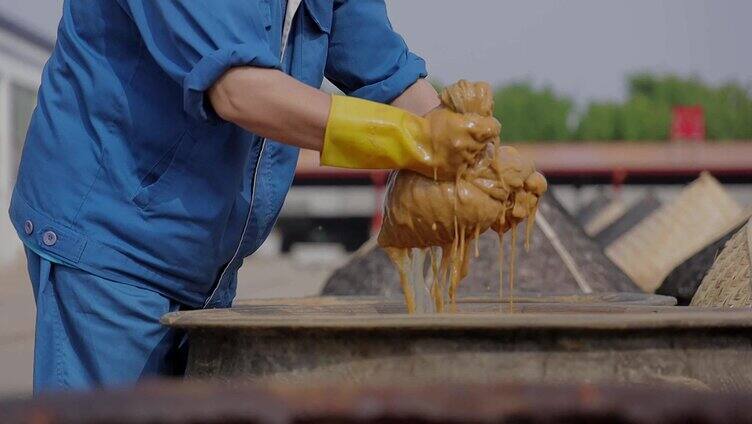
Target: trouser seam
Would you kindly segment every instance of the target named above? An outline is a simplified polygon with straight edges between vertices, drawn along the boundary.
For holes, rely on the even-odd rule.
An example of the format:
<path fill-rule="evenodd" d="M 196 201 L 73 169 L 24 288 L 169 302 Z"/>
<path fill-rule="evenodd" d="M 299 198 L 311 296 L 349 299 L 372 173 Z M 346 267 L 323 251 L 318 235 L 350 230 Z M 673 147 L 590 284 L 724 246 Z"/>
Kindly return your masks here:
<path fill-rule="evenodd" d="M 55 292 L 55 303 L 58 317 L 55 320 L 56 331 L 54 336 L 55 340 L 55 350 L 56 374 L 61 388 L 69 388 L 69 386 L 65 372 L 62 343 L 61 339 L 65 331 L 62 325 L 62 319 L 61 319 L 59 306 L 57 302 L 57 296 Z"/>
<path fill-rule="evenodd" d="M 49 291 L 50 308 L 54 308 L 54 314 L 53 318 L 55 331 L 53 335 L 54 341 L 55 359 L 55 372 L 60 388 L 69 388 L 67 377 L 65 373 L 62 342 L 62 338 L 65 333 L 62 322 L 62 318 L 57 291 L 52 276 L 52 270 L 53 264 L 45 259 L 41 258 L 42 263 L 46 266 L 47 270 L 45 278 L 46 282 L 44 289 Z"/>

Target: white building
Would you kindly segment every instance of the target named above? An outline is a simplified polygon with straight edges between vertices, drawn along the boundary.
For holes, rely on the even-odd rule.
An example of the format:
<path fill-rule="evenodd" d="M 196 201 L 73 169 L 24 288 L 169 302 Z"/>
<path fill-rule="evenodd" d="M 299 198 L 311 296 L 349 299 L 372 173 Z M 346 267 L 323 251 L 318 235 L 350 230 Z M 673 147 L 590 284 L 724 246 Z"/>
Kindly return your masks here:
<path fill-rule="evenodd" d="M 7 212 L 19 161 L 30 117 L 36 103 L 36 95 L 43 67 L 51 52 L 53 45 L 51 41 L 7 18 L 0 14 L 0 266 L 5 265 L 20 257 L 22 253 L 22 246 L 10 224 Z"/>

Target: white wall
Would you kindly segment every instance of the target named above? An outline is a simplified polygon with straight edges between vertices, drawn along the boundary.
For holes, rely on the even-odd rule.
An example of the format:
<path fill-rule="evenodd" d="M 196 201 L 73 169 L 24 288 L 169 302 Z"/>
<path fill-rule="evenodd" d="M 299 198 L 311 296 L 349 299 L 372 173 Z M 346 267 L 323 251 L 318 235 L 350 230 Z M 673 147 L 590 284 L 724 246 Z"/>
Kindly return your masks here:
<path fill-rule="evenodd" d="M 11 225 L 7 213 L 16 169 L 19 158 L 18 153 L 14 147 L 12 121 L 11 86 L 16 85 L 36 90 L 38 87 L 42 70 L 49 53 L 19 38 L 0 29 L 0 266 L 4 266 L 9 264 L 20 257 L 22 253 L 22 246 Z"/>

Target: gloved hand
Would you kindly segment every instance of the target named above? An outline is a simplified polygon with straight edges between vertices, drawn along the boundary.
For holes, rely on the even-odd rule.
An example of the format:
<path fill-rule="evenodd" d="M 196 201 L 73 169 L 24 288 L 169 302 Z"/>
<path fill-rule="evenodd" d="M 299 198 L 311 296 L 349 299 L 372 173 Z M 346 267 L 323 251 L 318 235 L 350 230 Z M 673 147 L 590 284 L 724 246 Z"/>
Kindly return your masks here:
<path fill-rule="evenodd" d="M 500 133 L 500 124 L 494 118 L 471 114 L 459 114 L 443 108 L 436 109 L 422 118 L 398 108 L 351 97 L 333 96 L 321 157 L 321 165 L 350 168 L 373 169 L 409 169 L 429 177 L 447 180 L 453 179 L 459 169 L 474 164 L 478 155 L 488 142 Z"/>

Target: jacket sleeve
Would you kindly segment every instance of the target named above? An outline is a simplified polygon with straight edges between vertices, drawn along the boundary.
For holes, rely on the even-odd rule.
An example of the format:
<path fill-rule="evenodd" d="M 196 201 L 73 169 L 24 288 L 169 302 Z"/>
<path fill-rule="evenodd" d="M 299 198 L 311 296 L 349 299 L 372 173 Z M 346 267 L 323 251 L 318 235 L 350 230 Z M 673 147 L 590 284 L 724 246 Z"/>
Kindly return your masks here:
<path fill-rule="evenodd" d="M 146 48 L 158 65 L 173 79 L 182 86 L 183 94 L 183 109 L 188 115 L 201 120 L 213 120 L 218 119 L 209 105 L 204 104 L 204 94 L 225 71 L 235 66 L 253 66 L 269 68 L 279 67 L 279 58 L 271 52 L 266 41 L 266 25 L 258 0 L 191 0 L 187 1 L 171 0 L 117 0 L 136 26 Z"/>
<path fill-rule="evenodd" d="M 394 31 L 388 18 L 384 0 L 334 0 L 334 14 L 329 44 L 325 76 L 346 94 L 383 103 L 389 103 L 401 94 L 418 79 L 427 76 L 425 61 L 410 51 L 402 37 Z"/>

